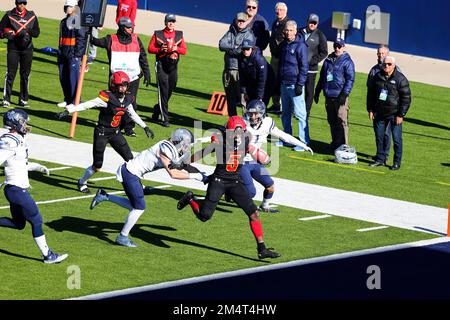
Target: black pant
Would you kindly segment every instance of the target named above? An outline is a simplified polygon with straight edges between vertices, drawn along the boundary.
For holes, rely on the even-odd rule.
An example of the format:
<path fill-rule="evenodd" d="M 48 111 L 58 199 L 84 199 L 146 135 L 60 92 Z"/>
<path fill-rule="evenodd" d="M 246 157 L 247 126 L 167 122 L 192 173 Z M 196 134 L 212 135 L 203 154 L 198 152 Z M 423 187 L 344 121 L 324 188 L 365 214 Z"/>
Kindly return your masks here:
<path fill-rule="evenodd" d="M 98 169 L 102 167 L 105 149 L 108 142 L 114 150 L 127 162 L 133 158 L 131 150 L 126 140 L 121 133 L 119 129 L 114 129 L 99 127 L 95 127 L 94 132 L 93 155 L 93 166 Z"/>
<path fill-rule="evenodd" d="M 178 77 L 177 65 L 166 65 L 160 61 L 156 61 L 156 69 L 158 89 L 158 104 L 154 106 L 153 117 L 154 119 L 158 118 L 161 113 L 162 115 L 162 122 L 169 122 L 168 103 L 173 91 L 175 88 L 177 83 Z"/>
<path fill-rule="evenodd" d="M 3 99 L 11 103 L 11 96 L 13 84 L 15 79 L 19 64 L 20 62 L 20 95 L 19 99 L 24 101 L 28 101 L 28 82 L 32 64 L 33 54 L 33 48 L 21 51 L 13 50 L 8 50 L 7 57 L 7 73 L 5 79 L 4 91 L 4 95 Z"/>
<path fill-rule="evenodd" d="M 133 108 L 136 112 L 137 110 L 137 104 L 136 99 L 137 101 L 137 95 L 139 87 L 140 79 L 138 78 L 130 83 L 129 88 L 130 93 L 134 96 Z M 135 123 L 134 122 L 128 114 L 129 113 L 125 113 L 122 117 L 121 126 L 122 129 L 125 129 L 125 131 L 133 129 L 135 127 Z"/>
<path fill-rule="evenodd" d="M 305 85 L 305 97 L 306 109 L 308 117 L 309 117 L 312 106 L 314 94 L 315 81 L 316 77 L 316 73 L 308 73 Z"/>

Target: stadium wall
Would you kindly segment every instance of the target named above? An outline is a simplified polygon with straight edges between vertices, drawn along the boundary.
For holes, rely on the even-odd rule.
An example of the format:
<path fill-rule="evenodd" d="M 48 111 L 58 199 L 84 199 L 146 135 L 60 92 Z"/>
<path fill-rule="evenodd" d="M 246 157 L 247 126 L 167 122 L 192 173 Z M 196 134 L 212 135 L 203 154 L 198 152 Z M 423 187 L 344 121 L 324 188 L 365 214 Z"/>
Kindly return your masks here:
<path fill-rule="evenodd" d="M 289 6 L 288 15 L 300 25 L 303 25 L 309 13 L 313 12 L 318 14 L 320 18 L 320 27 L 324 32 L 329 40 L 335 40 L 337 33 L 336 29 L 331 28 L 332 11 L 350 12 L 351 16 L 351 22 L 355 19 L 360 19 L 362 23 L 361 29 L 352 29 L 346 30 L 346 41 L 351 44 L 375 48 L 377 45 L 364 42 L 365 16 L 366 9 L 372 5 L 377 5 L 381 11 L 390 13 L 390 22 L 389 45 L 391 50 L 415 55 L 424 56 L 446 60 L 450 60 L 450 29 L 448 25 L 447 15 L 450 10 L 450 2 L 443 0 L 412 0 L 408 1 L 392 0 L 331 0 L 311 1 L 283 0 Z M 244 8 L 244 0 L 221 1 L 197 0 L 170 1 L 164 0 L 138 0 L 139 8 L 160 12 L 169 12 L 184 16 L 221 22 L 230 23 L 236 13 Z M 271 23 L 274 18 L 274 6 L 277 1 L 260 0 L 260 13 Z M 118 0 L 108 0 L 110 4 L 116 5 Z"/>

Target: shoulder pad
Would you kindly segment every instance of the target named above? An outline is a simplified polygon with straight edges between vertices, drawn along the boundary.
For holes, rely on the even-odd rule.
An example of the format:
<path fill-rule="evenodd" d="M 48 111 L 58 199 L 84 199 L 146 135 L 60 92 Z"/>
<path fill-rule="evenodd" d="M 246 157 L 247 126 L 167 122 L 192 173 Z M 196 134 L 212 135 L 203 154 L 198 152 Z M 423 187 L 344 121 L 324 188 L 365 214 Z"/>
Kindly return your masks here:
<path fill-rule="evenodd" d="M 166 140 L 164 140 L 160 145 L 159 150 L 160 148 L 160 153 L 164 154 L 166 157 L 173 161 L 176 161 L 178 158 L 178 152 L 175 147 L 172 143 Z"/>
<path fill-rule="evenodd" d="M 99 98 L 103 100 L 103 101 L 107 103 L 109 100 L 109 92 L 104 90 L 102 91 L 100 91 L 99 96 Z"/>
<path fill-rule="evenodd" d="M 0 137 L 0 149 L 10 149 L 18 147 L 20 144 L 20 139 L 14 135 L 9 133 L 6 133 Z"/>

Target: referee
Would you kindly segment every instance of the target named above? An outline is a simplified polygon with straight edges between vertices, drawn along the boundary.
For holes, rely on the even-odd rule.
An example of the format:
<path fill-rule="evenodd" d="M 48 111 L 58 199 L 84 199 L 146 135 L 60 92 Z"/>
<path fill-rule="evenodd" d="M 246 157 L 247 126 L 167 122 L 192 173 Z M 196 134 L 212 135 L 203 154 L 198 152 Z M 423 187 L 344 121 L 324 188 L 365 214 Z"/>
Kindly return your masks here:
<path fill-rule="evenodd" d="M 152 54 L 156 54 L 156 67 L 158 90 L 158 103 L 154 107 L 152 118 L 155 121 L 159 119 L 160 113 L 162 117 L 163 126 L 170 127 L 168 109 L 168 102 L 177 83 L 178 75 L 178 70 L 177 68 L 180 54 L 186 54 L 187 50 L 184 40 L 182 31 L 176 31 L 175 28 L 176 16 L 173 14 L 167 14 L 165 17 L 165 29 L 161 30 L 155 32 L 149 44 L 148 52 Z"/>
<path fill-rule="evenodd" d="M 7 48 L 7 71 L 5 79 L 3 99 L 2 105 L 6 108 L 10 106 L 12 89 L 15 77 L 20 63 L 20 94 L 18 104 L 22 107 L 29 107 L 28 100 L 28 82 L 32 64 L 33 54 L 33 48 L 32 37 L 36 38 L 41 34 L 37 17 L 33 11 L 26 10 L 27 0 L 15 0 L 16 7 L 6 13 L 3 17 L 0 23 L 0 38 L 4 38 L 8 39 Z"/>

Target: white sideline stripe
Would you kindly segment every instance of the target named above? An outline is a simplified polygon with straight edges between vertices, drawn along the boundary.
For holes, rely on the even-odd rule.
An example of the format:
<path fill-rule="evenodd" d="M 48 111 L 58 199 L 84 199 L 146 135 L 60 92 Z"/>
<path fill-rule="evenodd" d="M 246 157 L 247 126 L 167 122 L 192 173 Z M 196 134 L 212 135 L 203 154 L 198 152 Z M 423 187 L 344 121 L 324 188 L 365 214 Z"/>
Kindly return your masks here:
<path fill-rule="evenodd" d="M 387 246 L 344 253 L 336 254 L 320 257 L 293 261 L 266 266 L 262 266 L 234 271 L 226 272 L 191 278 L 160 283 L 156 284 L 119 290 L 71 298 L 66 300 L 93 300 L 119 297 L 124 295 L 135 294 L 143 292 L 164 289 L 219 279 L 229 278 L 233 277 L 286 268 L 325 262 L 353 257 L 361 256 L 403 249 L 419 247 L 446 242 L 450 242 L 450 237 L 442 237 L 440 238 Z"/>
<path fill-rule="evenodd" d="M 110 177 L 106 177 L 96 178 L 90 179 L 87 181 L 98 181 L 107 180 L 111 180 L 116 178 L 116 176 L 108 176 Z"/>
<path fill-rule="evenodd" d="M 389 228 L 389 226 L 376 226 L 378 227 L 374 227 L 366 228 L 358 229 L 355 231 L 360 232 L 365 232 L 377 230 Z"/>
<path fill-rule="evenodd" d="M 50 168 L 49 169 L 50 172 L 55 171 L 63 170 L 67 169 L 71 169 L 73 167 L 64 166 L 66 167 L 62 167 Z"/>
<path fill-rule="evenodd" d="M 66 198 L 43 201 L 39 201 L 35 203 L 37 204 L 45 204 L 61 202 L 67 201 L 71 201 L 89 198 L 93 198 L 96 194 L 92 194 L 90 195 L 82 196 Z M 160 189 L 169 188 L 172 186 L 170 185 L 160 185 L 162 186 L 151 187 L 154 189 Z M 113 195 L 125 193 L 124 191 L 113 191 L 115 192 L 111 192 L 107 193 Z M 6 209 L 10 208 L 9 204 L 8 206 L 4 206 L 0 207 L 0 209 Z"/>
<path fill-rule="evenodd" d="M 300 218 L 297 220 L 303 221 L 307 221 L 311 220 L 322 219 L 332 217 L 332 215 L 320 215 L 318 216 L 314 216 L 310 217 Z"/>

